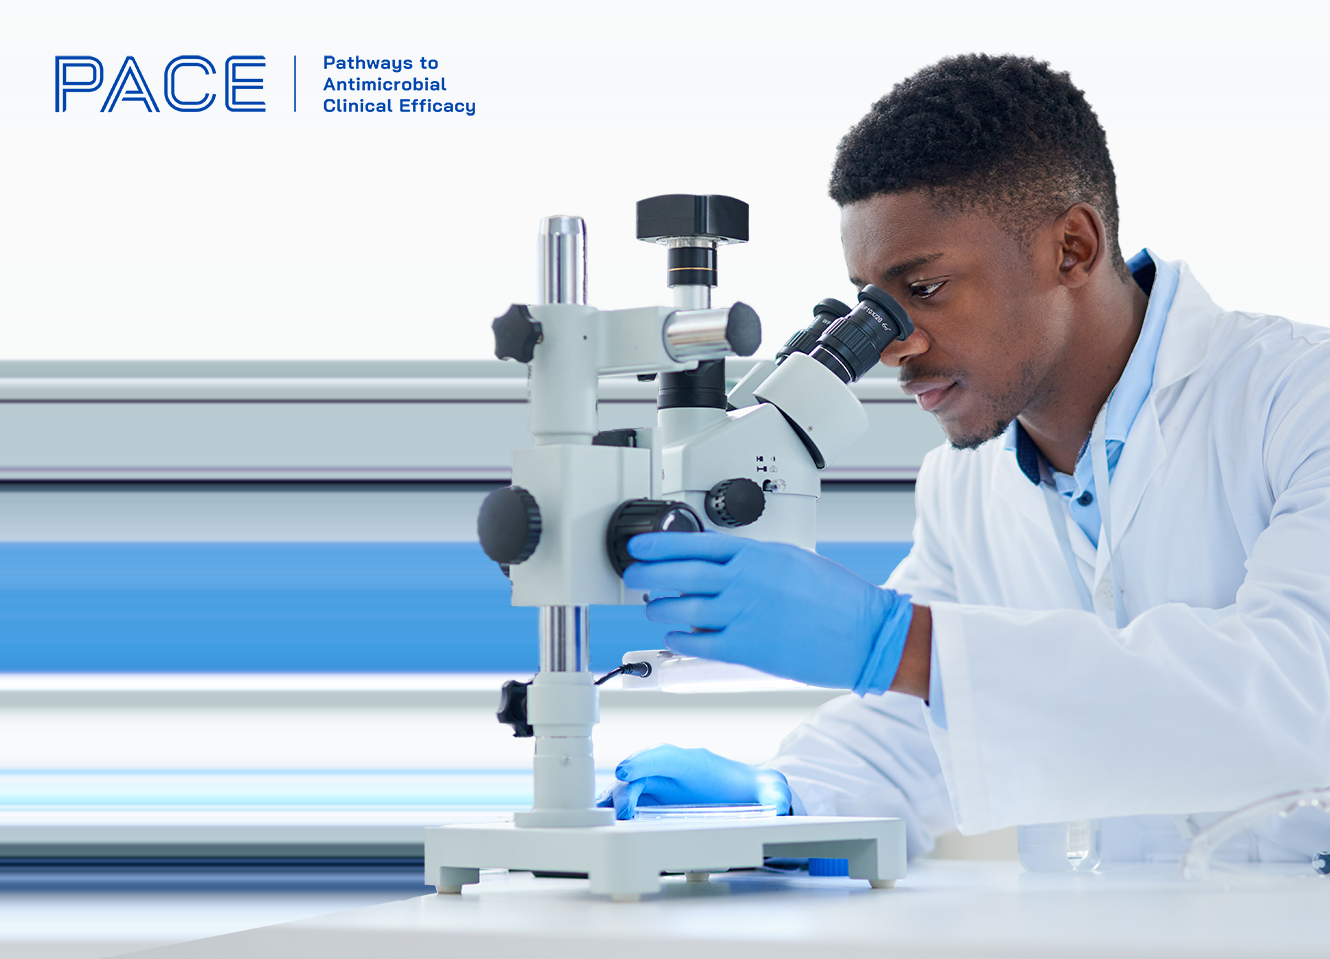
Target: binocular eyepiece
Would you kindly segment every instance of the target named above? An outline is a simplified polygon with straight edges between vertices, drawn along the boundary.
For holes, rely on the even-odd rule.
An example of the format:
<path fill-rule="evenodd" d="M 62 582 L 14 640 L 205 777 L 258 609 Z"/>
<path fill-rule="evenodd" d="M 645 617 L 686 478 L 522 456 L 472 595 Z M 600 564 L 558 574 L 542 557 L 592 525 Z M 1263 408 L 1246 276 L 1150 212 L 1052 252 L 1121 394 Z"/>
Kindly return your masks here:
<path fill-rule="evenodd" d="M 837 299 L 823 299 L 814 309 L 814 323 L 794 335 L 776 354 L 777 363 L 783 362 L 791 353 L 801 352 L 820 362 L 847 384 L 857 381 L 879 361 L 881 353 L 892 340 L 905 340 L 914 330 L 913 324 L 903 308 L 889 293 L 871 284 L 858 293 L 858 304 L 852 309 Z"/>

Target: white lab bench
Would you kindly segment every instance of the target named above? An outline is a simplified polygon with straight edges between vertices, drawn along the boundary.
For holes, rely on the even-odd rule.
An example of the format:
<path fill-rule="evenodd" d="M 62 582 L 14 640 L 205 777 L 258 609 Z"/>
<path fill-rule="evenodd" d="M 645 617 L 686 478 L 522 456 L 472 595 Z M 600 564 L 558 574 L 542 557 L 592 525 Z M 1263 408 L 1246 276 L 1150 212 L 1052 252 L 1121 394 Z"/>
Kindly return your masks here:
<path fill-rule="evenodd" d="M 549 959 L 631 955 L 638 959 L 737 959 L 805 959 L 809 956 L 969 957 L 1176 957 L 1326 956 L 1325 916 L 1330 915 L 1330 878 L 1288 874 L 1287 867 L 1261 867 L 1198 884 L 1180 879 L 1176 865 L 1123 867 L 1097 874 L 1027 874 L 1010 862 L 916 862 L 896 889 L 872 891 L 860 880 L 731 873 L 702 885 L 672 878 L 661 893 L 628 905 L 592 896 L 583 880 L 535 878 L 527 873 L 492 873 L 460 896 L 425 896 L 135 953 L 153 959 L 209 959 L 213 957 L 357 959 L 382 956 L 487 959 L 504 955 L 536 955 Z"/>

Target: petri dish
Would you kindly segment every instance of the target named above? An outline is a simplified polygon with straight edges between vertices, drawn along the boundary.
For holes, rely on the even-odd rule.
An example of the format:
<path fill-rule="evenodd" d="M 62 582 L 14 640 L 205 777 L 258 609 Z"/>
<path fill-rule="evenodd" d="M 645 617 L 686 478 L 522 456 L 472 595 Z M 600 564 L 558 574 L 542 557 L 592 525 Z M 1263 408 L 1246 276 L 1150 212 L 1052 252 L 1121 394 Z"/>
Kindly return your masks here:
<path fill-rule="evenodd" d="M 707 804 L 653 805 L 637 806 L 636 818 L 640 820 L 689 820 L 774 818 L 778 813 L 775 804 L 753 804 Z"/>

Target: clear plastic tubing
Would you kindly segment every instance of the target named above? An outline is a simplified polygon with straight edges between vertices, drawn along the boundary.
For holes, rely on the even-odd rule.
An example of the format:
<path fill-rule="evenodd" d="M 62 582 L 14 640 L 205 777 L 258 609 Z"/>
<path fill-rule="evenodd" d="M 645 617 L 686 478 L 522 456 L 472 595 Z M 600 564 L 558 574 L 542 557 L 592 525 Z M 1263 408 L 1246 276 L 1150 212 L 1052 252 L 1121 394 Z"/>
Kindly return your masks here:
<path fill-rule="evenodd" d="M 1182 871 L 1185 878 L 1198 880 L 1205 879 L 1209 873 L 1212 854 L 1222 845 L 1240 832 L 1258 825 L 1272 816 L 1285 816 L 1301 808 L 1310 807 L 1330 812 L 1330 787 L 1322 787 L 1280 793 L 1238 809 L 1220 818 L 1196 834 L 1182 860 Z"/>

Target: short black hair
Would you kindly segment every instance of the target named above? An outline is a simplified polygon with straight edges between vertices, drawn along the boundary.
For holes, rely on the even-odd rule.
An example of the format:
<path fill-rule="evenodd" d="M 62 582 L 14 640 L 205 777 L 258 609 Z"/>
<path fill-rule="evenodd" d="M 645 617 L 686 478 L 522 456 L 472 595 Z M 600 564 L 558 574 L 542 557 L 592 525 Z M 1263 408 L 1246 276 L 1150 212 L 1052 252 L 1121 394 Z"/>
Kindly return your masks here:
<path fill-rule="evenodd" d="M 840 141 L 829 187 L 831 197 L 842 206 L 877 195 L 924 189 L 942 208 L 977 206 L 999 219 L 1024 244 L 1035 225 L 1081 201 L 1095 207 L 1103 220 L 1111 261 L 1119 272 L 1126 272 L 1118 242 L 1118 212 L 1115 177 L 1104 131 L 1094 111 L 1066 72 L 1054 72 L 1047 62 L 1009 55 L 972 54 L 946 58 L 899 83 Z"/>

